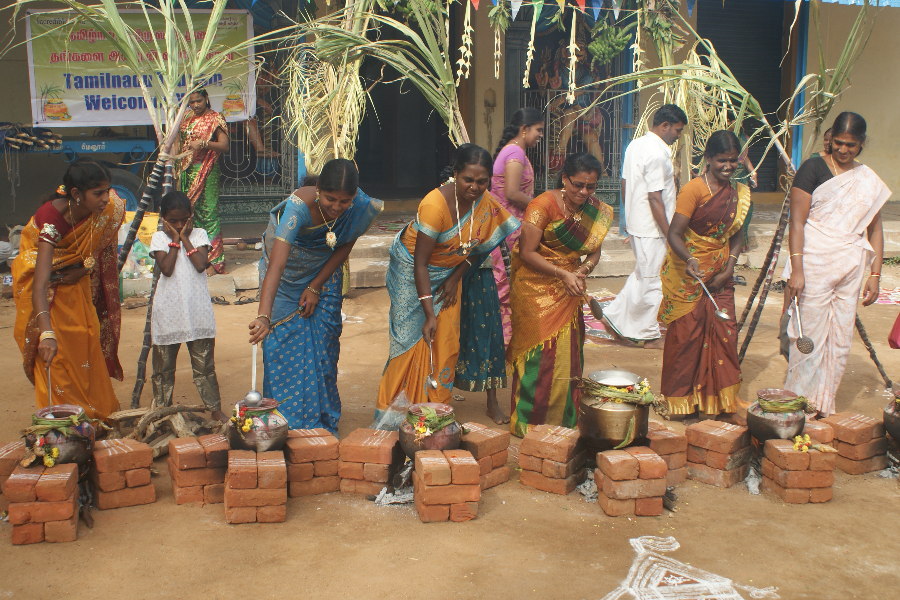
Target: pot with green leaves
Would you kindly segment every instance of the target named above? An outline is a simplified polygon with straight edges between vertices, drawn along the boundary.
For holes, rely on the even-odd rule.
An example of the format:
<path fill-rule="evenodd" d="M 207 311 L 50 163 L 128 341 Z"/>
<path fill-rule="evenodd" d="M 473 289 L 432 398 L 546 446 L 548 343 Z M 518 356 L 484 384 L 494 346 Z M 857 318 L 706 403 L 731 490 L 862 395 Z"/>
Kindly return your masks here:
<path fill-rule="evenodd" d="M 22 431 L 26 446 L 33 454 L 35 461 L 42 461 L 44 466 L 51 467 L 57 464 L 75 463 L 85 468 L 91 457 L 92 446 L 95 436 L 95 429 L 80 406 L 68 404 L 59 404 L 40 409 L 32 415 L 32 425 Z"/>
<path fill-rule="evenodd" d="M 462 429 L 455 416 L 453 408 L 447 405 L 439 403 L 422 403 L 413 405 L 408 409 L 406 418 L 399 428 L 399 441 L 404 452 L 410 459 L 414 459 L 416 452 L 422 450 L 450 450 L 459 448 L 462 434 Z"/>
<path fill-rule="evenodd" d="M 243 399 L 235 405 L 233 415 L 227 425 L 227 436 L 231 449 L 261 452 L 281 450 L 287 439 L 289 425 L 286 419 L 278 410 L 279 403 L 273 399 L 264 398 L 259 407 L 247 407 Z"/>
<path fill-rule="evenodd" d="M 888 434 L 896 441 L 900 442 L 900 388 L 896 388 L 892 390 L 893 396 L 883 410 L 884 427 Z"/>
<path fill-rule="evenodd" d="M 595 452 L 626 447 L 636 439 L 646 437 L 648 431 L 650 406 L 659 403 L 650 390 L 649 383 L 634 373 L 618 370 L 607 370 L 593 373 L 587 378 L 576 379 L 574 383 L 582 392 L 578 407 L 578 428 L 590 451 Z"/>
<path fill-rule="evenodd" d="M 768 439 L 792 439 L 803 432 L 805 424 L 805 410 L 810 406 L 805 398 L 791 391 L 777 388 L 758 389 L 758 401 L 750 406 L 747 413 L 747 426 L 750 434 L 763 445 Z"/>

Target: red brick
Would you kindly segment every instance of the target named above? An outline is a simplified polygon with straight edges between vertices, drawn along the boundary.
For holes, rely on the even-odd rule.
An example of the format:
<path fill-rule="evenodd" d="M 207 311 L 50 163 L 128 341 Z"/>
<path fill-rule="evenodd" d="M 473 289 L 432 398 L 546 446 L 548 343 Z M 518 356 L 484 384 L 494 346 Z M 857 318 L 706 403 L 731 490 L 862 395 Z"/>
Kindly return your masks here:
<path fill-rule="evenodd" d="M 605 514 L 611 517 L 624 516 L 630 516 L 635 514 L 635 499 L 613 499 L 609 498 L 600 491 L 598 494 L 598 503 Z"/>
<path fill-rule="evenodd" d="M 73 488 L 69 498 L 61 501 L 45 502 L 10 503 L 8 516 L 10 524 L 17 525 L 29 523 L 40 523 L 64 520 L 70 518 L 77 508 L 76 494 Z"/>
<path fill-rule="evenodd" d="M 340 483 L 340 489 L 341 493 L 354 494 L 373 495 L 377 496 L 386 485 L 383 483 L 378 483 L 362 480 L 342 479 Z"/>
<path fill-rule="evenodd" d="M 606 477 L 617 481 L 638 479 L 640 471 L 640 464 L 637 459 L 631 454 L 623 450 L 608 450 L 597 454 L 597 465 Z"/>
<path fill-rule="evenodd" d="M 509 466 L 504 466 L 492 470 L 488 475 L 480 477 L 479 485 L 482 490 L 485 490 L 507 482 L 511 475 L 511 470 Z"/>
<path fill-rule="evenodd" d="M 247 507 L 272 506 L 286 503 L 287 498 L 287 491 L 285 488 L 277 489 L 235 489 L 226 487 L 224 497 L 224 503 L 229 507 Z"/>
<path fill-rule="evenodd" d="M 172 490 L 177 505 L 189 504 L 192 503 L 204 503 L 204 486 L 199 486 L 181 487 L 173 483 Z"/>
<path fill-rule="evenodd" d="M 835 465 L 838 470 L 853 475 L 857 475 L 885 469 L 889 466 L 889 461 L 886 455 L 877 456 L 864 460 L 856 461 L 837 455 L 835 458 Z"/>
<path fill-rule="evenodd" d="M 648 431 L 665 430 L 669 429 L 665 425 L 658 422 L 652 420 L 648 420 Z"/>
<path fill-rule="evenodd" d="M 815 488 L 809 490 L 809 503 L 822 503 L 830 501 L 833 496 L 833 487 L 828 487 L 826 488 Z"/>
<path fill-rule="evenodd" d="M 225 518 L 227 523 L 232 524 L 237 524 L 252 523 L 256 522 L 257 511 L 257 507 L 225 507 Z"/>
<path fill-rule="evenodd" d="M 478 502 L 468 502 L 464 503 L 450 504 L 449 520 L 453 522 L 465 522 L 477 518 L 479 505 Z"/>
<path fill-rule="evenodd" d="M 257 463 L 257 457 L 255 452 L 242 450 L 230 450 L 228 456 L 227 487 L 235 489 L 252 489 L 257 487 L 258 480 Z"/>
<path fill-rule="evenodd" d="M 607 497 L 613 499 L 627 499 L 646 498 L 665 495 L 666 490 L 666 482 L 665 478 L 652 479 L 640 479 L 624 481 L 617 481 L 605 476 L 602 491 Z"/>
<path fill-rule="evenodd" d="M 478 485 L 481 474 L 479 465 L 471 453 L 465 450 L 445 450 L 443 453 L 450 466 L 451 474 L 451 483 L 455 485 Z"/>
<path fill-rule="evenodd" d="M 435 522 L 443 522 L 448 521 L 449 517 L 450 505 L 427 505 L 422 502 L 420 497 L 415 496 L 415 505 L 420 521 L 424 523 Z"/>
<path fill-rule="evenodd" d="M 201 436 L 197 439 L 205 451 L 206 459 L 206 467 L 211 468 L 216 468 L 227 467 L 228 457 L 230 446 L 224 435 L 220 434 L 211 434 L 209 435 Z"/>
<path fill-rule="evenodd" d="M 663 499 L 660 495 L 659 497 L 643 498 L 635 499 L 635 505 L 634 514 L 638 516 L 658 516 L 662 515 L 663 509 Z"/>
<path fill-rule="evenodd" d="M 340 460 L 348 462 L 383 464 L 391 464 L 394 446 L 399 443 L 399 433 L 380 430 L 357 429 L 350 434 L 340 442 Z"/>
<path fill-rule="evenodd" d="M 764 455 L 775 465 L 781 469 L 791 471 L 800 471 L 809 470 L 810 460 L 810 453 L 793 449 L 793 442 L 788 440 L 781 440 L 771 439 L 765 442 L 764 451 Z"/>
<path fill-rule="evenodd" d="M 636 457 L 640 455 L 649 455 L 658 456 L 655 452 L 647 446 L 628 446 L 630 447 L 623 448 L 623 450 Z"/>
<path fill-rule="evenodd" d="M 887 437 L 881 437 L 862 444 L 855 445 L 840 441 L 836 442 L 836 448 L 840 456 L 852 460 L 864 460 L 876 456 L 885 454 L 888 448 Z"/>
<path fill-rule="evenodd" d="M 335 476 L 330 477 L 315 477 L 307 481 L 297 481 L 289 483 L 289 494 L 292 498 L 296 497 L 316 495 L 325 493 L 336 492 L 340 490 L 342 478 Z"/>
<path fill-rule="evenodd" d="M 820 420 L 832 427 L 834 431 L 834 438 L 839 441 L 854 445 L 858 445 L 886 436 L 882 420 L 869 417 L 864 415 L 847 412 L 833 414 Z"/>
<path fill-rule="evenodd" d="M 586 458 L 586 452 L 580 452 L 567 463 L 560 463 L 555 461 L 547 460 L 543 460 L 541 473 L 546 477 L 556 479 L 566 479 L 585 466 Z"/>
<path fill-rule="evenodd" d="M 125 472 L 121 471 L 106 473 L 99 473 L 92 467 L 89 471 L 89 478 L 95 487 L 105 492 L 110 492 L 125 488 L 126 486 Z"/>
<path fill-rule="evenodd" d="M 313 478 L 315 474 L 314 463 L 300 463 L 296 464 L 288 462 L 286 463 L 287 477 L 288 482 L 299 482 L 308 481 Z"/>
<path fill-rule="evenodd" d="M 597 468 L 592 471 L 594 482 L 598 490 L 602 490 L 605 477 L 600 469 Z"/>
<path fill-rule="evenodd" d="M 713 468 L 723 470 L 730 470 L 748 464 L 752 458 L 754 453 L 754 448 L 751 446 L 747 446 L 731 454 L 725 454 L 717 452 L 711 450 L 707 450 L 706 457 L 706 464 Z"/>
<path fill-rule="evenodd" d="M 72 496 L 73 491 L 77 485 L 78 473 L 78 467 L 75 463 L 57 465 L 46 469 L 36 484 L 35 489 L 36 499 L 41 502 L 54 502 L 66 500 Z"/>
<path fill-rule="evenodd" d="M 772 461 L 765 457 L 763 457 L 761 463 L 761 471 L 762 475 L 770 478 L 774 478 L 774 469 L 775 465 Z"/>
<path fill-rule="evenodd" d="M 809 451 L 810 465 L 809 469 L 812 471 L 833 471 L 835 468 L 835 460 L 837 455 L 831 452 Z"/>
<path fill-rule="evenodd" d="M 4 512 L 8 511 L 9 502 L 7 498 L 1 494 L 0 495 L 0 512 Z"/>
<path fill-rule="evenodd" d="M 442 452 L 438 450 L 423 450 L 415 453 L 415 471 L 426 485 L 438 486 L 451 484 L 452 479 L 452 473 L 449 462 Z"/>
<path fill-rule="evenodd" d="M 109 493 L 100 491 L 95 492 L 94 497 L 98 509 L 103 510 L 150 504 L 156 501 L 155 487 L 151 483 L 150 485 L 133 488 L 127 488 Z"/>
<path fill-rule="evenodd" d="M 382 484 L 387 483 L 388 479 L 389 465 L 373 464 L 365 464 L 363 471 L 365 481 Z"/>
<path fill-rule="evenodd" d="M 224 502 L 224 492 L 225 488 L 224 484 L 214 484 L 203 486 L 203 500 L 204 504 L 220 504 Z"/>
<path fill-rule="evenodd" d="M 828 487 L 832 487 L 834 480 L 834 476 L 833 471 L 789 471 L 781 469 L 776 463 L 774 470 L 772 479 L 782 487 L 787 488 L 804 489 Z"/>
<path fill-rule="evenodd" d="M 794 504 L 805 504 L 809 502 L 810 494 L 810 490 L 806 489 L 785 489 L 772 479 L 764 476 L 762 479 L 761 487 L 764 491 L 768 491 L 774 494 L 784 502 Z"/>
<path fill-rule="evenodd" d="M 688 444 L 725 454 L 732 454 L 750 445 L 748 428 L 728 423 L 709 420 L 690 425 L 686 430 Z"/>
<path fill-rule="evenodd" d="M 26 468 L 18 465 L 3 485 L 3 493 L 11 503 L 22 502 L 32 502 L 36 500 L 36 485 L 45 468 L 42 464 L 38 463 L 34 465 Z"/>
<path fill-rule="evenodd" d="M 286 489 L 287 485 L 287 476 L 284 453 L 277 451 L 270 451 L 257 453 L 258 489 Z"/>
<path fill-rule="evenodd" d="M 277 506 L 266 506 L 257 508 L 257 512 L 256 521 L 259 523 L 278 523 L 285 522 L 286 518 L 286 505 L 279 505 Z"/>
<path fill-rule="evenodd" d="M 329 437 L 333 435 L 327 430 L 323 428 L 318 428 L 314 429 L 301 429 L 289 430 L 288 434 L 288 438 L 322 437 Z"/>
<path fill-rule="evenodd" d="M 63 543 L 76 541 L 77 537 L 79 514 L 77 507 L 69 519 L 44 523 L 44 541 L 52 543 Z"/>
<path fill-rule="evenodd" d="M 551 479 L 539 473 L 531 471 L 520 471 L 520 482 L 524 485 L 546 492 L 562 495 L 566 495 L 572 492 L 576 486 L 583 482 L 586 476 L 583 469 L 564 479 Z"/>
<path fill-rule="evenodd" d="M 687 467 L 683 467 L 678 469 L 669 469 L 666 476 L 666 487 L 674 487 L 685 482 L 687 478 Z"/>
<path fill-rule="evenodd" d="M 706 464 L 707 455 L 708 451 L 704 448 L 696 447 L 698 446 L 689 445 L 686 452 L 686 461 L 698 464 Z"/>
<path fill-rule="evenodd" d="M 170 475 L 175 485 L 182 487 L 195 487 L 225 482 L 226 468 L 207 468 L 183 470 L 177 470 L 170 459 L 168 462 Z"/>
<path fill-rule="evenodd" d="M 24 545 L 38 543 L 44 541 L 44 523 L 29 523 L 31 524 L 16 525 L 12 526 L 11 541 L 13 545 Z"/>
<path fill-rule="evenodd" d="M 688 443 L 685 435 L 668 429 L 662 430 L 652 430 L 648 432 L 647 437 L 649 443 L 649 447 L 659 455 L 673 454 L 686 451 Z"/>
<path fill-rule="evenodd" d="M 9 443 L 0 446 L 0 479 L 7 477 L 11 474 L 18 464 L 20 460 L 24 457 L 25 447 L 24 441 L 21 440 Z"/>
<path fill-rule="evenodd" d="M 508 461 L 508 450 L 502 450 L 504 451 L 491 455 L 493 468 L 495 469 L 500 467 L 505 466 Z"/>
<path fill-rule="evenodd" d="M 834 429 L 827 423 L 820 420 L 814 421 L 806 421 L 802 434 L 809 435 L 812 441 L 822 444 L 830 444 L 834 439 Z"/>
<path fill-rule="evenodd" d="M 519 453 L 519 467 L 523 470 L 542 472 L 543 468 L 543 459 Z"/>
<path fill-rule="evenodd" d="M 320 461 L 337 460 L 339 456 L 339 452 L 340 442 L 333 436 L 327 437 L 303 437 L 289 438 L 286 443 L 284 451 L 287 458 L 290 462 L 297 463 Z"/>
<path fill-rule="evenodd" d="M 730 470 L 722 470 L 703 465 L 688 462 L 686 467 L 687 469 L 687 478 L 718 487 L 727 488 L 745 479 L 749 471 L 748 463 Z"/>
<path fill-rule="evenodd" d="M 364 473 L 364 464 L 362 463 L 339 461 L 338 474 L 342 479 L 349 479 L 362 480 L 365 478 Z"/>
<path fill-rule="evenodd" d="M 469 451 L 477 461 L 501 452 L 508 448 L 510 441 L 510 431 L 493 428 L 489 428 L 478 423 L 470 422 L 463 425 L 464 430 L 469 431 L 461 436 L 460 449 Z"/>
<path fill-rule="evenodd" d="M 561 435 L 553 433 L 543 433 L 535 428 L 527 433 L 521 443 L 519 449 L 520 453 L 564 463 L 570 461 L 580 448 L 577 430 L 569 430 L 565 428 L 556 428 L 562 430 Z M 575 433 L 567 433 L 569 431 Z"/>
<path fill-rule="evenodd" d="M 668 470 L 668 468 L 664 460 L 655 454 L 640 454 L 636 456 L 639 463 L 639 479 L 664 479 Z"/>
<path fill-rule="evenodd" d="M 126 471 L 124 473 L 127 487 L 138 487 L 151 484 L 151 475 L 149 467 L 142 469 L 137 469 Z"/>
<path fill-rule="evenodd" d="M 467 502 L 477 502 L 481 494 L 481 489 L 479 485 L 429 485 L 424 483 L 418 473 L 414 471 L 413 479 L 414 483 L 414 496 L 420 497 L 422 502 L 429 505 L 442 504 L 446 505 Z"/>
<path fill-rule="evenodd" d="M 687 455 L 685 451 L 676 453 L 661 455 L 660 456 L 666 463 L 668 470 L 679 469 L 684 467 L 687 461 L 686 457 Z"/>
<path fill-rule="evenodd" d="M 95 467 L 98 472 L 105 473 L 116 471 L 123 471 L 140 468 L 149 468 L 152 464 L 153 457 L 151 448 L 146 444 L 129 439 L 115 439 L 95 442 L 93 455 Z"/>
<path fill-rule="evenodd" d="M 173 439 L 168 443 L 168 451 L 169 459 L 173 461 L 176 467 L 181 470 L 200 468 L 206 468 L 206 453 L 204 448 L 196 438 L 192 437 Z"/>
<path fill-rule="evenodd" d="M 316 477 L 334 476 L 339 474 L 338 471 L 340 460 L 329 460 L 327 461 L 316 461 L 313 463 L 314 467 L 314 473 Z"/>
<path fill-rule="evenodd" d="M 480 471 L 481 476 L 487 475 L 493 468 L 493 461 L 491 456 L 487 456 L 477 461 Z M 540 463 L 540 459 L 535 459 L 539 461 Z"/>

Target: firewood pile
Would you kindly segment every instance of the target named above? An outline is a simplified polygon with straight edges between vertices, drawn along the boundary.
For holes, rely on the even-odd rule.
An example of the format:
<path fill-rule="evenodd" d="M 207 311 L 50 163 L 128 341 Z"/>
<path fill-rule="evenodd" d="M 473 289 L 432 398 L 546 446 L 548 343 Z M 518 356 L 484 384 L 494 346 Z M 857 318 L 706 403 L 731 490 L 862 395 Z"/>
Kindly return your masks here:
<path fill-rule="evenodd" d="M 141 408 L 124 410 L 112 414 L 107 418 L 112 427 L 108 434 L 107 438 L 122 438 L 133 439 L 147 444 L 152 448 L 154 458 L 167 454 L 169 441 L 179 438 L 196 437 L 213 433 L 224 433 L 226 424 L 219 421 L 208 420 L 201 414 L 207 410 L 204 405 L 172 405 L 174 406 Z"/>

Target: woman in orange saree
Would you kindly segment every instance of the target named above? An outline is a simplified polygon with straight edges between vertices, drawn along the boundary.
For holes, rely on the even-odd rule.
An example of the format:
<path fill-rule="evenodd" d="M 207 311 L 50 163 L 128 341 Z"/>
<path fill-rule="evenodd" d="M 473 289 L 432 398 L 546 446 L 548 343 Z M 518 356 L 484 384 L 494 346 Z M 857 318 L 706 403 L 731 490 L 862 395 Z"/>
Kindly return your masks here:
<path fill-rule="evenodd" d="M 487 151 L 473 144 L 464 144 L 457 149 L 454 167 L 454 181 L 432 191 L 420 202 L 416 220 L 407 225 L 395 238 L 392 245 L 386 282 L 391 301 L 389 321 L 390 353 L 379 388 L 376 412 L 376 421 L 402 391 L 414 403 L 432 402 L 449 403 L 459 353 L 460 319 L 459 297 L 464 273 L 470 267 L 477 268 L 508 234 L 519 228 L 519 222 L 500 206 L 487 190 L 492 166 L 491 156 Z M 429 389 L 424 381 L 431 371 L 432 352 L 437 389 Z"/>
<path fill-rule="evenodd" d="M 12 266 L 16 316 L 14 336 L 22 352 L 25 373 L 35 386 L 37 407 L 48 407 L 48 368 L 52 385 L 52 404 L 73 404 L 82 407 L 89 418 L 104 419 L 120 407 L 109 378 L 124 379 L 117 353 L 121 322 L 116 250 L 118 230 L 124 219 L 124 203 L 110 188 L 110 173 L 106 168 L 88 159 L 79 159 L 72 163 L 64 177 L 64 185 L 39 209 L 23 231 L 19 253 Z"/>
<path fill-rule="evenodd" d="M 712 417 L 722 413 L 736 413 L 742 406 L 738 398 L 741 381 L 740 364 L 738 360 L 733 274 L 743 240 L 742 225 L 750 205 L 750 189 L 741 183 L 733 184 L 730 179 L 737 166 L 741 145 L 734 133 L 723 130 L 712 133 L 706 145 L 705 159 L 709 167 L 708 172 L 686 184 L 680 192 L 668 235 L 669 251 L 660 273 L 664 298 L 659 310 L 659 319 L 668 326 L 665 338 L 661 384 L 661 392 L 668 402 L 672 414 L 686 415 L 696 413 Z M 713 304 L 703 291 L 698 279 L 705 282 L 717 305 L 727 312 L 727 320 L 717 319 Z"/>
<path fill-rule="evenodd" d="M 575 427 L 577 421 L 576 406 L 581 392 L 571 385 L 570 379 L 582 376 L 584 333 L 583 299 L 585 292 L 585 277 L 592 271 L 600 257 L 602 243 L 612 223 L 613 209 L 592 196 L 603 167 L 599 161 L 587 152 L 567 156 L 556 189 L 545 192 L 530 202 L 526 210 L 520 238 L 512 252 L 511 306 L 512 310 L 512 337 L 507 349 L 507 369 L 512 372 L 511 413 L 510 431 L 514 436 L 523 437 L 534 425 L 547 424 Z"/>

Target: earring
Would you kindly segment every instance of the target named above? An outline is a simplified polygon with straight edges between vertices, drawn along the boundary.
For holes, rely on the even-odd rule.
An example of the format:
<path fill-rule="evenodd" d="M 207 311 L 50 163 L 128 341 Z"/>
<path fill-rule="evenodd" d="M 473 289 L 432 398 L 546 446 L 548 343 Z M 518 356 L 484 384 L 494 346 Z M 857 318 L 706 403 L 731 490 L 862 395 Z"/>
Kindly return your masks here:
<path fill-rule="evenodd" d="M 76 203 L 79 207 L 80 206 L 82 202 L 81 198 L 79 198 L 80 199 L 77 199 Z"/>
<path fill-rule="evenodd" d="M 318 187 L 316 190 L 316 193 L 315 202 L 318 203 L 320 198 L 319 191 Z"/>

